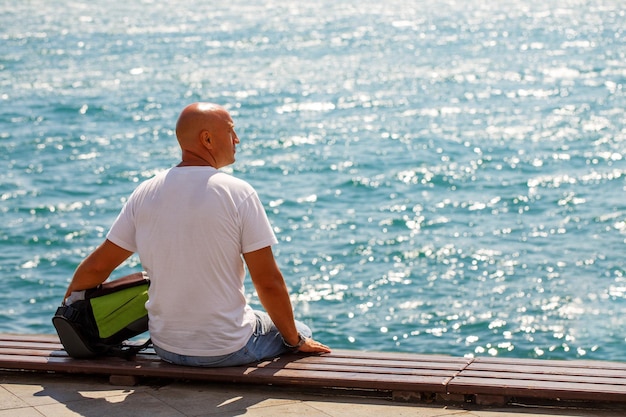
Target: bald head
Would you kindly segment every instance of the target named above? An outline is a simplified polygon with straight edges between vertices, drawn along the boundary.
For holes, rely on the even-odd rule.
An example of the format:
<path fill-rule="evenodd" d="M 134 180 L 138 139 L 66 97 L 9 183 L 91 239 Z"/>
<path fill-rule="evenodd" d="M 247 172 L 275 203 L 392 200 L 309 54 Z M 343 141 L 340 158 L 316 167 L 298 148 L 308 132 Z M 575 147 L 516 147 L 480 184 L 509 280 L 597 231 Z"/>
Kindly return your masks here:
<path fill-rule="evenodd" d="M 218 115 L 224 113 L 228 114 L 224 108 L 216 104 L 210 103 L 193 103 L 184 108 L 179 117 L 176 127 L 176 136 L 182 148 L 184 144 L 189 144 L 197 139 L 202 130 L 209 128 L 219 119 Z"/>
<path fill-rule="evenodd" d="M 234 162 L 235 145 L 240 142 L 234 131 L 234 125 L 231 117 L 226 109 L 216 104 L 199 102 L 191 104 L 183 109 L 176 124 L 176 135 L 183 154 L 182 165 L 209 165 L 219 168 Z M 227 153 L 232 153 L 231 158 L 226 158 Z"/>

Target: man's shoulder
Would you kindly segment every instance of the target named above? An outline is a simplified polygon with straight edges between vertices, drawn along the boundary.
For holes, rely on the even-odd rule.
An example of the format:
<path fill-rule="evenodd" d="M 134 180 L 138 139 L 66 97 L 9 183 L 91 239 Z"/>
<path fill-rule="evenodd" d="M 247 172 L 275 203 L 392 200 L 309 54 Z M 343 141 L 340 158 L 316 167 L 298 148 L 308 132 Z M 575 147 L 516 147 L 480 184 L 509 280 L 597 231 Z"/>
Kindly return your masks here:
<path fill-rule="evenodd" d="M 136 190 L 148 189 L 154 187 L 158 184 L 164 181 L 167 176 L 169 169 L 154 171 L 152 176 L 145 178 L 136 188 Z"/>
<path fill-rule="evenodd" d="M 218 170 L 194 169 L 187 169 L 183 170 L 170 168 L 162 171 L 156 172 L 153 177 L 146 180 L 138 187 L 146 190 L 155 189 L 159 189 L 163 186 L 167 188 L 194 187 L 200 184 L 207 184 L 211 187 L 216 187 L 226 189 L 230 192 L 242 193 L 248 195 L 256 192 L 250 183 L 245 180 L 223 171 Z"/>
<path fill-rule="evenodd" d="M 245 189 L 254 190 L 251 184 L 245 180 L 228 173 L 222 171 L 218 171 L 213 177 L 217 182 L 231 186 L 240 188 Z"/>

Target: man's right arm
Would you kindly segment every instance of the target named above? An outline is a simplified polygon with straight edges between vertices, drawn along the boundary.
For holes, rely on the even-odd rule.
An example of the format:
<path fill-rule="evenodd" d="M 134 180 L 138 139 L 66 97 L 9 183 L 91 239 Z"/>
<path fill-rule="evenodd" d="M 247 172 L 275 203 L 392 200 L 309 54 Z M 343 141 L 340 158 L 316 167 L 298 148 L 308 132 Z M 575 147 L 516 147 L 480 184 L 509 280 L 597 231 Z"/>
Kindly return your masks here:
<path fill-rule="evenodd" d="M 270 246 L 262 249 L 244 254 L 244 258 L 260 301 L 283 337 L 286 343 L 293 346 L 299 342 L 299 337 L 295 324 L 293 312 L 288 291 L 281 272 L 277 265 Z M 302 352 L 319 353 L 329 353 L 331 349 L 309 337 L 298 350 Z"/>

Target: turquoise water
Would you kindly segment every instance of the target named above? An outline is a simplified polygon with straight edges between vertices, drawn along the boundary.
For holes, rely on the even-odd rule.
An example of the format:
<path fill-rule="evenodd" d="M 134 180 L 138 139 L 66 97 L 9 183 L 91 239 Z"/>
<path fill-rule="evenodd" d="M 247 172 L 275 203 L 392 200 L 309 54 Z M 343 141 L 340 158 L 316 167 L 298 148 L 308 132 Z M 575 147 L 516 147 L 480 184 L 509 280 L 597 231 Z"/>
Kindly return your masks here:
<path fill-rule="evenodd" d="M 624 7 L 615 1 L 372 1 L 346 2 L 232 1 L 218 7 L 202 1 L 0 1 L 0 156 L 3 168 L 0 173 L 0 332 L 53 332 L 50 319 L 76 266 L 103 238 L 127 195 L 139 182 L 179 161 L 173 129 L 180 108 L 195 100 L 217 101 L 230 109 L 242 140 L 231 172 L 256 186 L 281 243 L 274 249 L 292 292 L 297 316 L 312 326 L 319 339 L 336 348 L 436 353 L 456 355 L 626 360 L 626 40 Z M 141 268 L 135 257 L 119 270 L 118 276 Z M 249 285 L 251 303 L 259 305 Z"/>

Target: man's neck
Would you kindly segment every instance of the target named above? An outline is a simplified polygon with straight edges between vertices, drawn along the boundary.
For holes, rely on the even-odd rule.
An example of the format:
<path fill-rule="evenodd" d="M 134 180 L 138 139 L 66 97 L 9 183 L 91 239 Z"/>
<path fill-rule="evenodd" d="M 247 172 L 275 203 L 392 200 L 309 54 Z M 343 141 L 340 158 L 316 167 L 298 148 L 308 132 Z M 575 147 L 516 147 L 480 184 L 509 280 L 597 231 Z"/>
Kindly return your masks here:
<path fill-rule="evenodd" d="M 201 156 L 193 152 L 187 151 L 183 151 L 182 157 L 182 161 L 177 165 L 178 167 L 193 166 L 210 166 L 215 167 L 215 165 Z"/>
<path fill-rule="evenodd" d="M 192 161 L 186 160 L 188 161 L 182 161 L 176 166 L 179 167 L 199 166 L 212 166 L 211 164 L 205 161 L 199 160 L 201 161 Z"/>

